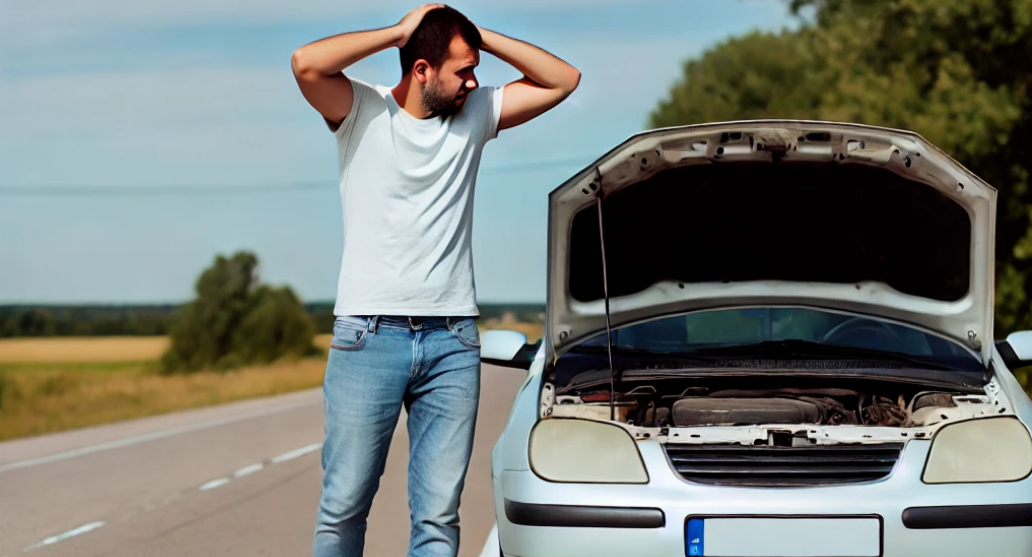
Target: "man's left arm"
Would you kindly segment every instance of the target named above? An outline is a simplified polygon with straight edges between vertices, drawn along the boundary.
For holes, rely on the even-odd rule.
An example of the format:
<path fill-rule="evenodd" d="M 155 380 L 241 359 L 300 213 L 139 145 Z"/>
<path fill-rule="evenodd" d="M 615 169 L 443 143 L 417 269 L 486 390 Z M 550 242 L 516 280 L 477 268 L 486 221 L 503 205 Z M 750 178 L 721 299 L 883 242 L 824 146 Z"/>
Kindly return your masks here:
<path fill-rule="evenodd" d="M 555 56 L 538 47 L 479 27 L 483 40 L 481 49 L 494 55 L 523 73 L 524 77 L 505 86 L 498 128 L 500 130 L 520 125 L 546 112 L 561 103 L 577 88 L 581 75 L 576 68 Z"/>

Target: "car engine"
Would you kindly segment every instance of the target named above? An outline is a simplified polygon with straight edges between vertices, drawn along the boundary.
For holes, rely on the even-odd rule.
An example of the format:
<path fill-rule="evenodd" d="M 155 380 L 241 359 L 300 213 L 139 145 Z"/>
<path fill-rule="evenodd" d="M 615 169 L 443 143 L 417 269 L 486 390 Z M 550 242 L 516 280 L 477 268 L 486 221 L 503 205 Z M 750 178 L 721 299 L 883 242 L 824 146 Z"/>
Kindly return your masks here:
<path fill-rule="evenodd" d="M 989 403 L 987 397 L 960 392 L 917 390 L 898 385 L 893 391 L 882 388 L 867 391 L 832 387 L 818 388 L 795 388 L 787 387 L 760 389 L 711 388 L 694 386 L 675 393 L 662 393 L 652 386 L 639 386 L 627 392 L 617 394 L 614 400 L 615 414 L 619 421 L 639 427 L 694 427 L 792 424 L 845 425 L 909 428 L 933 425 L 939 422 L 962 417 L 964 413 L 957 404 L 982 405 Z M 609 391 L 594 391 L 584 393 L 560 395 L 555 401 L 554 415 L 576 415 L 609 419 Z"/>

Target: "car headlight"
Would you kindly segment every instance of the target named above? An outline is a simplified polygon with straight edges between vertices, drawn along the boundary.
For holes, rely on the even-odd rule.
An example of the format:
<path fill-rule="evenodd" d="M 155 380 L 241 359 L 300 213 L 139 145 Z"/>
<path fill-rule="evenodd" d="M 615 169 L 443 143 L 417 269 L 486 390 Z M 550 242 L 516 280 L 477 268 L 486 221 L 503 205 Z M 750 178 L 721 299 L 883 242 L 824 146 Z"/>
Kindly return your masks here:
<path fill-rule="evenodd" d="M 542 420 L 535 426 L 530 437 L 529 456 L 532 469 L 539 477 L 550 481 L 568 483 L 618 483 L 637 484 L 648 483 L 648 475 L 635 441 L 627 431 L 617 425 L 578 419 L 551 418 Z"/>
<path fill-rule="evenodd" d="M 1017 419 L 1012 417 L 972 419 L 944 426 L 934 436 L 922 480 L 929 484 L 1005 482 L 1024 479 L 1032 473 L 1032 439 L 1027 428 Z"/>

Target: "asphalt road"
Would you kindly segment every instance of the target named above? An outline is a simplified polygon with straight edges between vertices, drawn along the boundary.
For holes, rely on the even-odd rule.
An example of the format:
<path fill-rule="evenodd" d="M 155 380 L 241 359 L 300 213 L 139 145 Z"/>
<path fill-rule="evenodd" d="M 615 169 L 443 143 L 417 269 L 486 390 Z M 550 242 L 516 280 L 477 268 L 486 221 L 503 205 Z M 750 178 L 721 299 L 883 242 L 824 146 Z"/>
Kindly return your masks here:
<path fill-rule="evenodd" d="M 319 451 L 324 423 L 321 389 L 173 414 L 0 444 L 0 557 L 23 555 L 100 556 L 125 557 L 309 555 L 321 480 Z M 473 458 L 460 510 L 461 530 L 460 557 L 480 556 L 494 524 L 490 478 L 490 451 L 502 430 L 517 390 L 526 375 L 518 370 L 484 366 L 480 416 Z M 391 446 L 387 468 L 369 518 L 366 556 L 405 556 L 410 535 L 406 488 L 408 443 L 403 412 Z"/>

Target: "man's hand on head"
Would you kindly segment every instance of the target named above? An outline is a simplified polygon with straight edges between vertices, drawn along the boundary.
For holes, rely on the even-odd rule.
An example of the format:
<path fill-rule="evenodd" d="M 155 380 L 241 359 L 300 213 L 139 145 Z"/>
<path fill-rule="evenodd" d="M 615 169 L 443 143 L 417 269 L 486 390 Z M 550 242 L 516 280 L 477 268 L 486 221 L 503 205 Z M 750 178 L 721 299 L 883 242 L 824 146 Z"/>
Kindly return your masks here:
<path fill-rule="evenodd" d="M 400 33 L 400 38 L 396 46 L 400 49 L 406 45 L 426 14 L 432 10 L 444 7 L 444 4 L 434 3 L 422 5 L 414 9 L 405 15 L 395 26 Z"/>
<path fill-rule="evenodd" d="M 511 38 L 478 26 L 483 41 L 480 49 L 497 57 L 523 73 L 524 77 L 505 85 L 498 129 L 503 130 L 520 125 L 552 109 L 572 94 L 579 85 L 581 74 L 575 67 L 544 50 L 528 43 Z"/>

